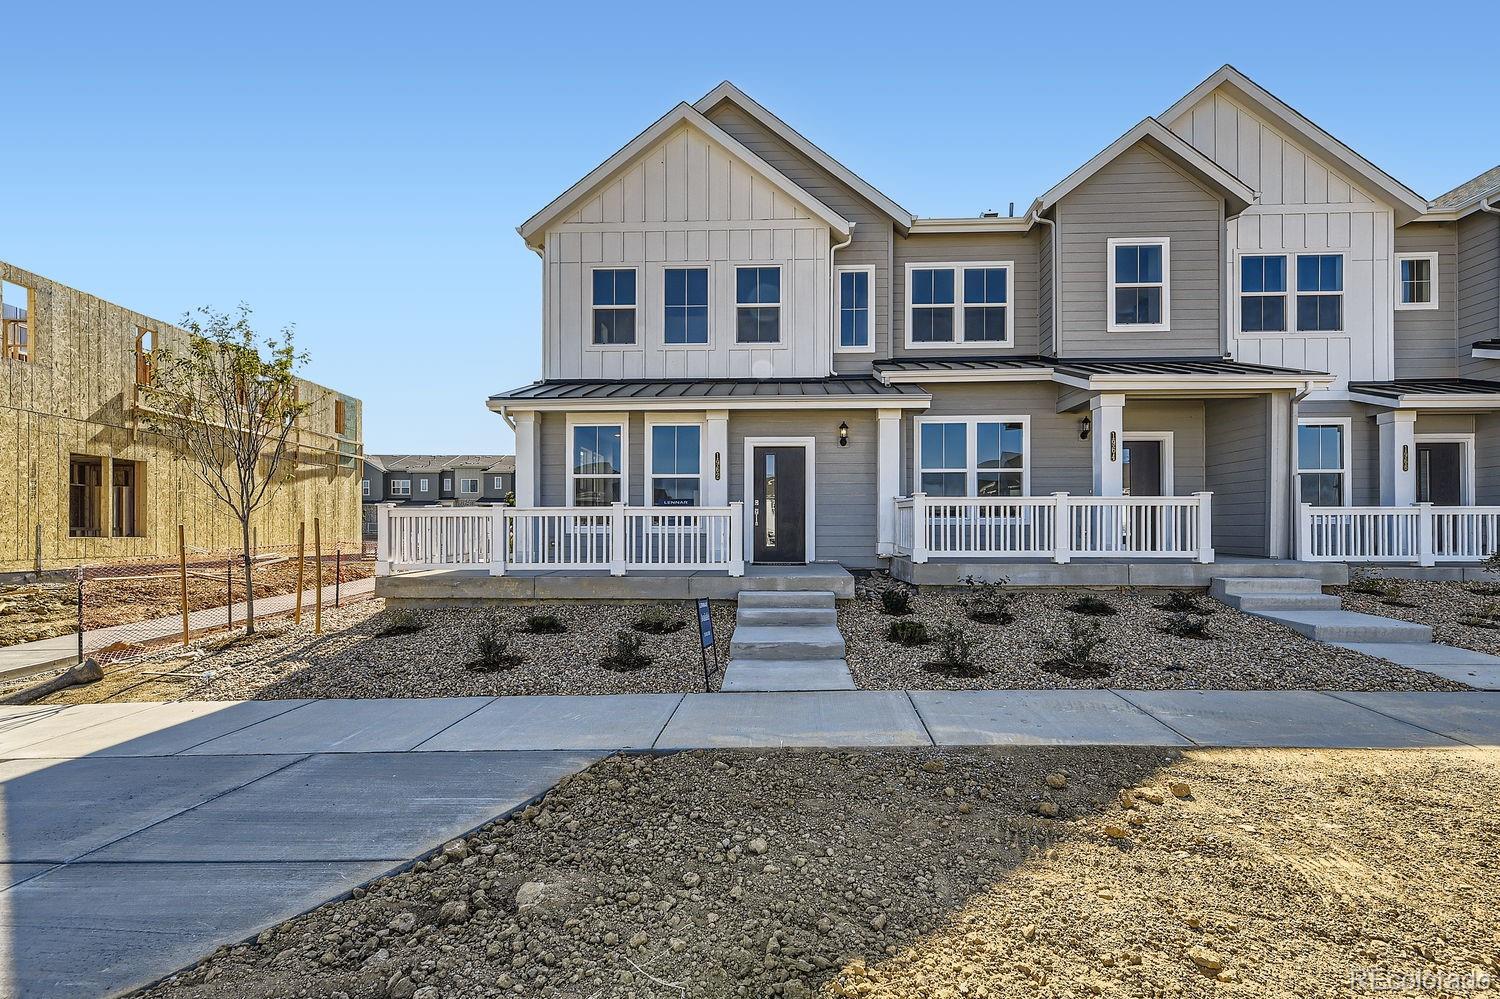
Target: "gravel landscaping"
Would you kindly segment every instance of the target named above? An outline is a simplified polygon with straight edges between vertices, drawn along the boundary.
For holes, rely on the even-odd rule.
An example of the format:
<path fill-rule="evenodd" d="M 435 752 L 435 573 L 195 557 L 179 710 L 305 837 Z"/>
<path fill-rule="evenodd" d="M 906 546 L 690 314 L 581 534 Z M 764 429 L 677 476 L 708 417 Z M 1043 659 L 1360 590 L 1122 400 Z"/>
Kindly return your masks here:
<path fill-rule="evenodd" d="M 773 997 L 1192 997 L 1227 996 L 1318 999 L 1382 993 L 1457 996 L 1485 990 L 1500 976 L 1500 862 L 1494 855 L 1500 755 L 1492 750 L 1351 751 L 1026 748 L 988 751 L 735 754 L 726 752 L 609 759 L 560 785 L 537 804 L 483 828 L 409 869 L 222 951 L 141 995 L 155 999 L 495 999 L 500 996 Z"/>
<path fill-rule="evenodd" d="M 1341 597 L 1346 609 L 1390 617 L 1431 626 L 1435 642 L 1500 656 L 1500 582 L 1423 581 L 1392 579 L 1362 579 L 1343 587 L 1334 587 L 1329 591 Z"/>
<path fill-rule="evenodd" d="M 856 599 L 839 605 L 839 623 L 848 643 L 847 659 L 858 686 L 868 689 L 999 689 L 1030 688 L 1454 690 L 1467 686 L 1305 638 L 1279 625 L 1234 610 L 1198 592 L 1193 600 L 1198 612 L 1160 610 L 1173 591 L 1156 588 L 1088 589 L 1060 588 L 1004 589 L 1013 596 L 1009 623 L 983 623 L 970 619 L 968 603 L 979 594 L 971 587 L 910 587 L 881 574 L 860 580 Z M 936 673 L 930 665 L 941 658 L 943 629 L 955 626 L 966 632 L 972 644 L 973 675 L 951 669 Z M 896 621 L 920 622 L 930 641 L 910 647 L 888 639 L 889 628 Z M 1069 655 L 1073 629 L 1085 634 L 1096 627 L 1100 644 L 1089 656 Z M 888 590 L 904 591 L 910 598 L 909 614 L 888 614 L 881 597 Z M 1115 613 L 1094 615 L 1067 609 L 1080 603 L 1089 610 L 1100 600 Z M 1162 629 L 1202 626 L 1204 637 L 1184 637 Z"/>

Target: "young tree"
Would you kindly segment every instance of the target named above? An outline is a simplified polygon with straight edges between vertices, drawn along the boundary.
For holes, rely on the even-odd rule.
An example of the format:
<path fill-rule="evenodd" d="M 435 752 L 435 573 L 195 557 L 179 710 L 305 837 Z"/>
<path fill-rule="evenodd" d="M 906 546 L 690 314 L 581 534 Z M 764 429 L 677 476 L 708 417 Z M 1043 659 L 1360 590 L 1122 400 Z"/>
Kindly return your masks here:
<path fill-rule="evenodd" d="M 191 462 L 196 475 L 235 516 L 241 529 L 247 632 L 255 632 L 251 521 L 254 512 L 269 503 L 283 480 L 282 463 L 297 416 L 307 407 L 296 395 L 296 372 L 307 362 L 306 354 L 297 351 L 291 326 L 274 335 L 260 336 L 251 328 L 249 307 L 242 304 L 232 313 L 219 313 L 206 306 L 184 316 L 182 325 L 189 335 L 186 343 L 169 343 L 158 350 L 150 387 L 155 412 L 152 429 L 175 443 Z"/>

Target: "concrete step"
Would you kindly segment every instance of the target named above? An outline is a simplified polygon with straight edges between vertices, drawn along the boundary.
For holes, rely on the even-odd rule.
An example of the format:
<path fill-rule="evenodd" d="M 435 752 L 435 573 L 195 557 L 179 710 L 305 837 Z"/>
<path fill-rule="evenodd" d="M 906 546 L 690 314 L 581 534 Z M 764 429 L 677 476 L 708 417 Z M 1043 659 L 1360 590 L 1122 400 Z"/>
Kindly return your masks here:
<path fill-rule="evenodd" d="M 1243 611 L 1270 610 L 1339 610 L 1342 606 L 1341 599 L 1335 596 L 1318 593 L 1250 593 L 1248 594 L 1227 594 L 1218 598 L 1229 606 Z"/>
<path fill-rule="evenodd" d="M 721 689 L 726 692 L 773 691 L 853 690 L 857 689 L 844 659 L 796 660 L 752 659 L 732 659 L 727 668 Z"/>
<path fill-rule="evenodd" d="M 1214 577 L 1210 583 L 1209 594 L 1218 599 L 1231 594 L 1241 595 L 1255 593 L 1321 593 L 1323 583 L 1318 579 L 1306 577 L 1271 577 Z"/>
<path fill-rule="evenodd" d="M 832 591 L 799 590 L 785 591 L 763 590 L 742 590 L 737 598 L 739 608 L 760 607 L 791 607 L 804 608 L 808 607 L 831 608 L 835 607 L 835 595 Z"/>
<path fill-rule="evenodd" d="M 737 610 L 736 626 L 837 626 L 837 611 L 832 607 L 741 607 Z"/>
<path fill-rule="evenodd" d="M 844 639 L 837 629 L 829 626 L 793 626 L 737 625 L 731 640 L 731 659 L 796 660 L 843 659 L 846 650 Z"/>
<path fill-rule="evenodd" d="M 1432 629 L 1428 626 L 1372 615 L 1342 610 L 1332 611 L 1294 611 L 1248 611 L 1281 624 L 1314 640 L 1327 642 L 1392 643 L 1429 643 L 1432 639 Z"/>

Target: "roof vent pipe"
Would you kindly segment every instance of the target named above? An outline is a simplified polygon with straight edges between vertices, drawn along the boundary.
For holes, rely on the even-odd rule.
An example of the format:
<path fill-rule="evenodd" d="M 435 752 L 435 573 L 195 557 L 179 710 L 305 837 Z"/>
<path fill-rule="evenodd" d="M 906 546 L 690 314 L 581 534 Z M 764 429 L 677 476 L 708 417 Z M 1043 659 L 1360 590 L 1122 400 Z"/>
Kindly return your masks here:
<path fill-rule="evenodd" d="M 1013 201 L 1009 203 L 1008 213 L 1008 217 L 1015 218 L 1015 202 Z"/>

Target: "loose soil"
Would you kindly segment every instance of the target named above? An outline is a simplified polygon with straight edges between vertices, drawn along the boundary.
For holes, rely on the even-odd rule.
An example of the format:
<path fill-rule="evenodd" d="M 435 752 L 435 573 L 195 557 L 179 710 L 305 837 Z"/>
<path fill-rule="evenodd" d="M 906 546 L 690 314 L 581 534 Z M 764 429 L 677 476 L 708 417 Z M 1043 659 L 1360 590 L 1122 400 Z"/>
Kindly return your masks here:
<path fill-rule="evenodd" d="M 1421 581 L 1392 579 L 1382 581 L 1389 589 L 1386 596 L 1374 595 L 1346 587 L 1335 587 L 1330 591 L 1342 597 L 1345 609 L 1381 615 L 1431 626 L 1435 642 L 1500 656 L 1500 594 L 1481 592 L 1497 584 L 1453 581 Z M 1493 626 L 1484 627 L 1463 621 L 1480 618 Z"/>
<path fill-rule="evenodd" d="M 143 995 L 156 999 L 281 999 L 285 997 L 459 999 L 506 996 L 779 997 L 1223 997 L 1315 999 L 1380 994 L 1465 996 L 1497 981 L 1500 951 L 1499 754 L 1495 750 L 1349 751 L 1175 751 L 1060 747 L 975 751 L 738 754 L 725 752 L 608 759 L 560 785 L 539 803 L 484 828 L 410 869 L 219 953 Z"/>

